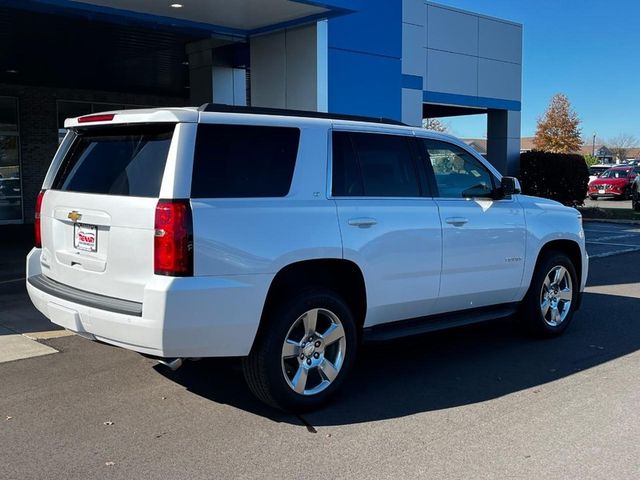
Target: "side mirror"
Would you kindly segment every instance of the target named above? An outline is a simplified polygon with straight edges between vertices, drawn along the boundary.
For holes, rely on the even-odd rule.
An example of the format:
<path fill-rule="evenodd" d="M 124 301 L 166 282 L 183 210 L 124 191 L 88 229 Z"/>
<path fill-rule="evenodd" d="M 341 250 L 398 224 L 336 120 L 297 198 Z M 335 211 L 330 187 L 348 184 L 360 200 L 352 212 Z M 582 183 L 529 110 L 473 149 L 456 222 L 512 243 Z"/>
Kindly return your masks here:
<path fill-rule="evenodd" d="M 504 197 L 508 197 L 512 195 L 521 193 L 521 187 L 519 182 L 517 178 L 513 177 L 509 177 L 505 176 L 506 177 L 502 177 L 501 184 L 501 192 Z"/>

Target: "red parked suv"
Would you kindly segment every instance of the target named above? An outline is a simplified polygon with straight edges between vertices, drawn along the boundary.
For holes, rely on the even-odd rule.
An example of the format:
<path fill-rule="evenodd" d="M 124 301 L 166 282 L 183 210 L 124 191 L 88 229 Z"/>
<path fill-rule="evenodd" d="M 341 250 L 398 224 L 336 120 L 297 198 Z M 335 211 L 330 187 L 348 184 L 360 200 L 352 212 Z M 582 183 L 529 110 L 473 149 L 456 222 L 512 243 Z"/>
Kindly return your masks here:
<path fill-rule="evenodd" d="M 627 199 L 631 198 L 631 187 L 635 178 L 640 172 L 640 166 L 619 166 L 610 168 L 600 175 L 600 177 L 590 182 L 588 189 L 588 195 L 592 200 L 596 200 L 601 197 L 606 198 L 614 198 Z"/>

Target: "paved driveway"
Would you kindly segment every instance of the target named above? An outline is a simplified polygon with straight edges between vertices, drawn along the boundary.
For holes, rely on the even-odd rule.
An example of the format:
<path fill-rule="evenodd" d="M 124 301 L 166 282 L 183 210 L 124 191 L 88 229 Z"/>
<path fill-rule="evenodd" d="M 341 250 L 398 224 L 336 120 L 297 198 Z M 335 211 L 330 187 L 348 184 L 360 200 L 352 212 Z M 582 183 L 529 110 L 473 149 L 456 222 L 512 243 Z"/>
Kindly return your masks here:
<path fill-rule="evenodd" d="M 582 478 L 627 479 L 640 477 L 640 420 L 635 413 L 640 403 L 640 252 L 615 255 L 633 243 L 638 247 L 637 231 L 631 227 L 590 224 L 586 227 L 592 259 L 589 283 L 584 302 L 567 334 L 560 338 L 543 342 L 525 338 L 508 322 L 496 322 L 363 348 L 353 377 L 332 406 L 302 417 L 280 414 L 265 407 L 251 397 L 236 360 L 191 362 L 173 374 L 137 354 L 73 336 L 42 341 L 61 353 L 0 364 L 0 479 L 207 479 L 444 478 L 458 479 L 481 478 Z M 0 286 L 1 321 L 21 315 L 25 320 L 36 315 L 18 284 Z"/>

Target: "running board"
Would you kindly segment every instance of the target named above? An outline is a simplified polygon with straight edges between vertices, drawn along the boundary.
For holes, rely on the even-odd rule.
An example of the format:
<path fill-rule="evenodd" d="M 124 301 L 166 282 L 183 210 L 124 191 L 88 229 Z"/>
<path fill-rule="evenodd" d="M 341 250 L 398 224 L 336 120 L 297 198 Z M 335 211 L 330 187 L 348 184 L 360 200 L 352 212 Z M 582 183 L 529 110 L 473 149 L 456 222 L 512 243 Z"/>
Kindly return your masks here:
<path fill-rule="evenodd" d="M 367 327 L 363 329 L 364 340 L 373 342 L 390 340 L 403 337 L 421 334 L 493 320 L 509 317 L 516 313 L 519 303 L 510 303 L 496 306 L 484 307 L 448 313 L 398 321 Z"/>

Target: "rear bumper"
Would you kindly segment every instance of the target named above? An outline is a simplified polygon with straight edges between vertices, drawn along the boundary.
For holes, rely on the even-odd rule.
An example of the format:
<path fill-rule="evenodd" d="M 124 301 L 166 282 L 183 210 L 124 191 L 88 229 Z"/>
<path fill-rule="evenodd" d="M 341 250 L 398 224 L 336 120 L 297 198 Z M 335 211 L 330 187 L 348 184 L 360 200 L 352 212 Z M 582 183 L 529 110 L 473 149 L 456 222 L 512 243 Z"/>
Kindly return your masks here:
<path fill-rule="evenodd" d="M 272 275 L 249 275 L 222 277 L 196 277 L 182 278 L 155 276 L 145 287 L 143 302 L 139 303 L 114 299 L 72 288 L 52 281 L 43 276 L 40 266 L 40 249 L 32 249 L 27 258 L 27 291 L 35 307 L 54 323 L 86 337 L 146 354 L 161 357 L 203 357 L 244 356 L 249 353 L 258 327 L 264 302 Z M 136 314 L 136 305 L 142 310 Z"/>

